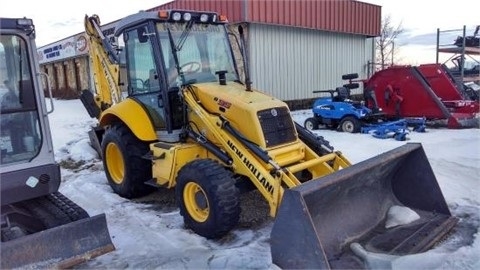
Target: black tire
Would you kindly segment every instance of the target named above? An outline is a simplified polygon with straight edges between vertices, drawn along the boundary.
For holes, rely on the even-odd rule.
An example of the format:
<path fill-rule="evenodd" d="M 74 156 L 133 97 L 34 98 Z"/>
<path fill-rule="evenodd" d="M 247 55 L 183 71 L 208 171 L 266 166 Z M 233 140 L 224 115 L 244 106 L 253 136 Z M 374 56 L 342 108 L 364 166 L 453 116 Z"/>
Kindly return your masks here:
<path fill-rule="evenodd" d="M 210 239 L 219 238 L 227 234 L 232 228 L 238 224 L 240 213 L 240 201 L 239 192 L 235 184 L 233 174 L 218 163 L 209 159 L 202 159 L 200 160 L 195 160 L 185 165 L 178 173 L 175 191 L 175 197 L 186 227 L 191 229 L 196 233 Z"/>
<path fill-rule="evenodd" d="M 356 118 L 352 116 L 348 116 L 343 119 L 342 119 L 338 128 L 340 129 L 340 131 L 351 133 L 356 133 L 360 131 L 361 125 L 360 121 Z"/>
<path fill-rule="evenodd" d="M 304 127 L 308 130 L 317 130 L 319 127 L 319 120 L 314 117 L 309 117 L 311 118 L 307 118 L 304 123 Z"/>
<path fill-rule="evenodd" d="M 105 172 L 109 183 L 114 192 L 122 197 L 131 199 L 147 195 L 155 190 L 155 188 L 144 183 L 152 178 L 152 166 L 150 161 L 142 158 L 149 150 L 149 143 L 137 139 L 129 129 L 123 125 L 114 125 L 106 130 L 102 140 L 102 158 Z"/>

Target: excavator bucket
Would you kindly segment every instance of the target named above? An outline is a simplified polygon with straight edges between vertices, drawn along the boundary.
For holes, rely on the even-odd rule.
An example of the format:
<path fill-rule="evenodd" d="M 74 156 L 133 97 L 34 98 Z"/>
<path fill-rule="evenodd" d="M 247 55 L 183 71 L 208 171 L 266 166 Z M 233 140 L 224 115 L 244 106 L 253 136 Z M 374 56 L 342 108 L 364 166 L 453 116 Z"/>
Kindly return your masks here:
<path fill-rule="evenodd" d="M 86 218 L 70 223 L 8 241 L 1 244 L 1 269 L 26 268 L 24 267 L 35 269 L 68 268 L 114 250 L 115 248 L 111 241 L 106 222 L 105 214 L 101 214 L 93 217 Z"/>
<path fill-rule="evenodd" d="M 458 220 L 452 217 L 434 174 L 421 145 L 417 143 L 410 143 L 316 180 L 307 182 L 297 187 L 285 191 L 271 234 L 271 251 L 273 263 L 282 268 L 337 269 L 365 268 L 364 263 L 350 248 L 350 244 L 357 243 L 367 251 L 393 255 L 404 255 L 426 251 L 449 232 Z M 393 206 L 417 212 L 416 219 L 391 227 L 385 225 L 393 218 L 389 213 Z M 402 215 L 394 217 L 402 221 Z"/>

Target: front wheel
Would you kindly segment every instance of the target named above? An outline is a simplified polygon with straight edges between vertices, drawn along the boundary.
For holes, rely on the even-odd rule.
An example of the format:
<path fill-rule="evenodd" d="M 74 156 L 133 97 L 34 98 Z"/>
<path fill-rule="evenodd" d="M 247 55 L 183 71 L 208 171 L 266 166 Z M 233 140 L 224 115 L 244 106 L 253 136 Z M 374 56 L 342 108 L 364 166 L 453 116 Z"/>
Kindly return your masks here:
<path fill-rule="evenodd" d="M 240 210 L 239 192 L 235 185 L 235 181 L 231 172 L 215 161 L 207 159 L 199 159 L 186 164 L 180 171 L 177 177 L 177 181 L 175 191 L 175 197 L 180 209 L 180 214 L 183 216 L 185 225 L 196 233 L 209 239 L 222 237 L 230 231 L 239 222 Z"/>
<path fill-rule="evenodd" d="M 308 130 L 317 130 L 319 127 L 319 121 L 314 117 L 309 117 L 311 118 L 307 118 L 304 123 L 304 127 Z"/>
<path fill-rule="evenodd" d="M 339 127 L 341 131 L 351 133 L 356 133 L 360 131 L 361 125 L 360 121 L 357 118 L 349 116 L 347 117 L 345 117 L 340 123 Z"/>

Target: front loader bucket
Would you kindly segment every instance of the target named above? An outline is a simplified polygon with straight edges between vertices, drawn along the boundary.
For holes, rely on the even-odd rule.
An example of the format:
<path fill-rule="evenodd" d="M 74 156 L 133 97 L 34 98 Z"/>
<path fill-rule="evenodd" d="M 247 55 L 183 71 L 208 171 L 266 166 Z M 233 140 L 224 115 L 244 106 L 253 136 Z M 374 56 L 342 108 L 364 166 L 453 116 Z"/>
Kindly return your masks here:
<path fill-rule="evenodd" d="M 352 252 L 350 245 L 355 242 L 360 244 L 365 250 L 378 253 L 402 255 L 427 251 L 456 224 L 457 219 L 452 217 L 421 144 L 408 143 L 402 146 L 319 179 L 307 182 L 297 187 L 285 191 L 271 234 L 271 251 L 273 263 L 282 268 L 342 269 L 365 268 L 363 261 Z M 409 223 L 386 229 L 387 213 L 392 206 L 403 206 L 415 211 L 421 218 Z"/>
<path fill-rule="evenodd" d="M 104 213 L 93 217 L 86 218 L 70 223 L 8 241 L 1 244 L 1 269 L 24 268 L 68 268 L 114 250 L 115 248 L 111 241 Z"/>

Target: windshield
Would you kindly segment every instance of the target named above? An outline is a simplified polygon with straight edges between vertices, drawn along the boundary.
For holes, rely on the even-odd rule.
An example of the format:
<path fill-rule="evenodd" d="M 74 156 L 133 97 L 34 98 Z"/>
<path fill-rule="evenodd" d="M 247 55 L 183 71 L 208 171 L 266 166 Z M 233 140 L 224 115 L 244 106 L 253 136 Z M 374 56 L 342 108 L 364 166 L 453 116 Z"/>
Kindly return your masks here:
<path fill-rule="evenodd" d="M 30 60 L 27 55 L 27 45 L 24 39 L 19 36 L 6 34 L 0 34 L 0 138 L 1 160 L 0 165 L 29 160 L 38 154 L 41 144 L 42 139 L 39 127 L 39 120 L 36 105 L 32 78 L 32 74 L 30 70 Z"/>
<path fill-rule="evenodd" d="M 180 38 L 188 23 L 158 23 L 157 28 L 162 49 L 164 62 L 167 72 L 167 76 L 170 86 L 177 86 L 181 84 L 181 79 L 178 75 L 168 35 L 167 28 L 170 29 L 177 52 L 179 64 L 184 75 L 186 83 L 191 83 L 214 82 L 218 80 L 217 71 L 227 71 L 226 76 L 227 81 L 237 81 L 238 79 L 235 69 L 227 34 L 223 25 L 201 24 L 194 24 L 190 30 L 185 40 Z"/>

